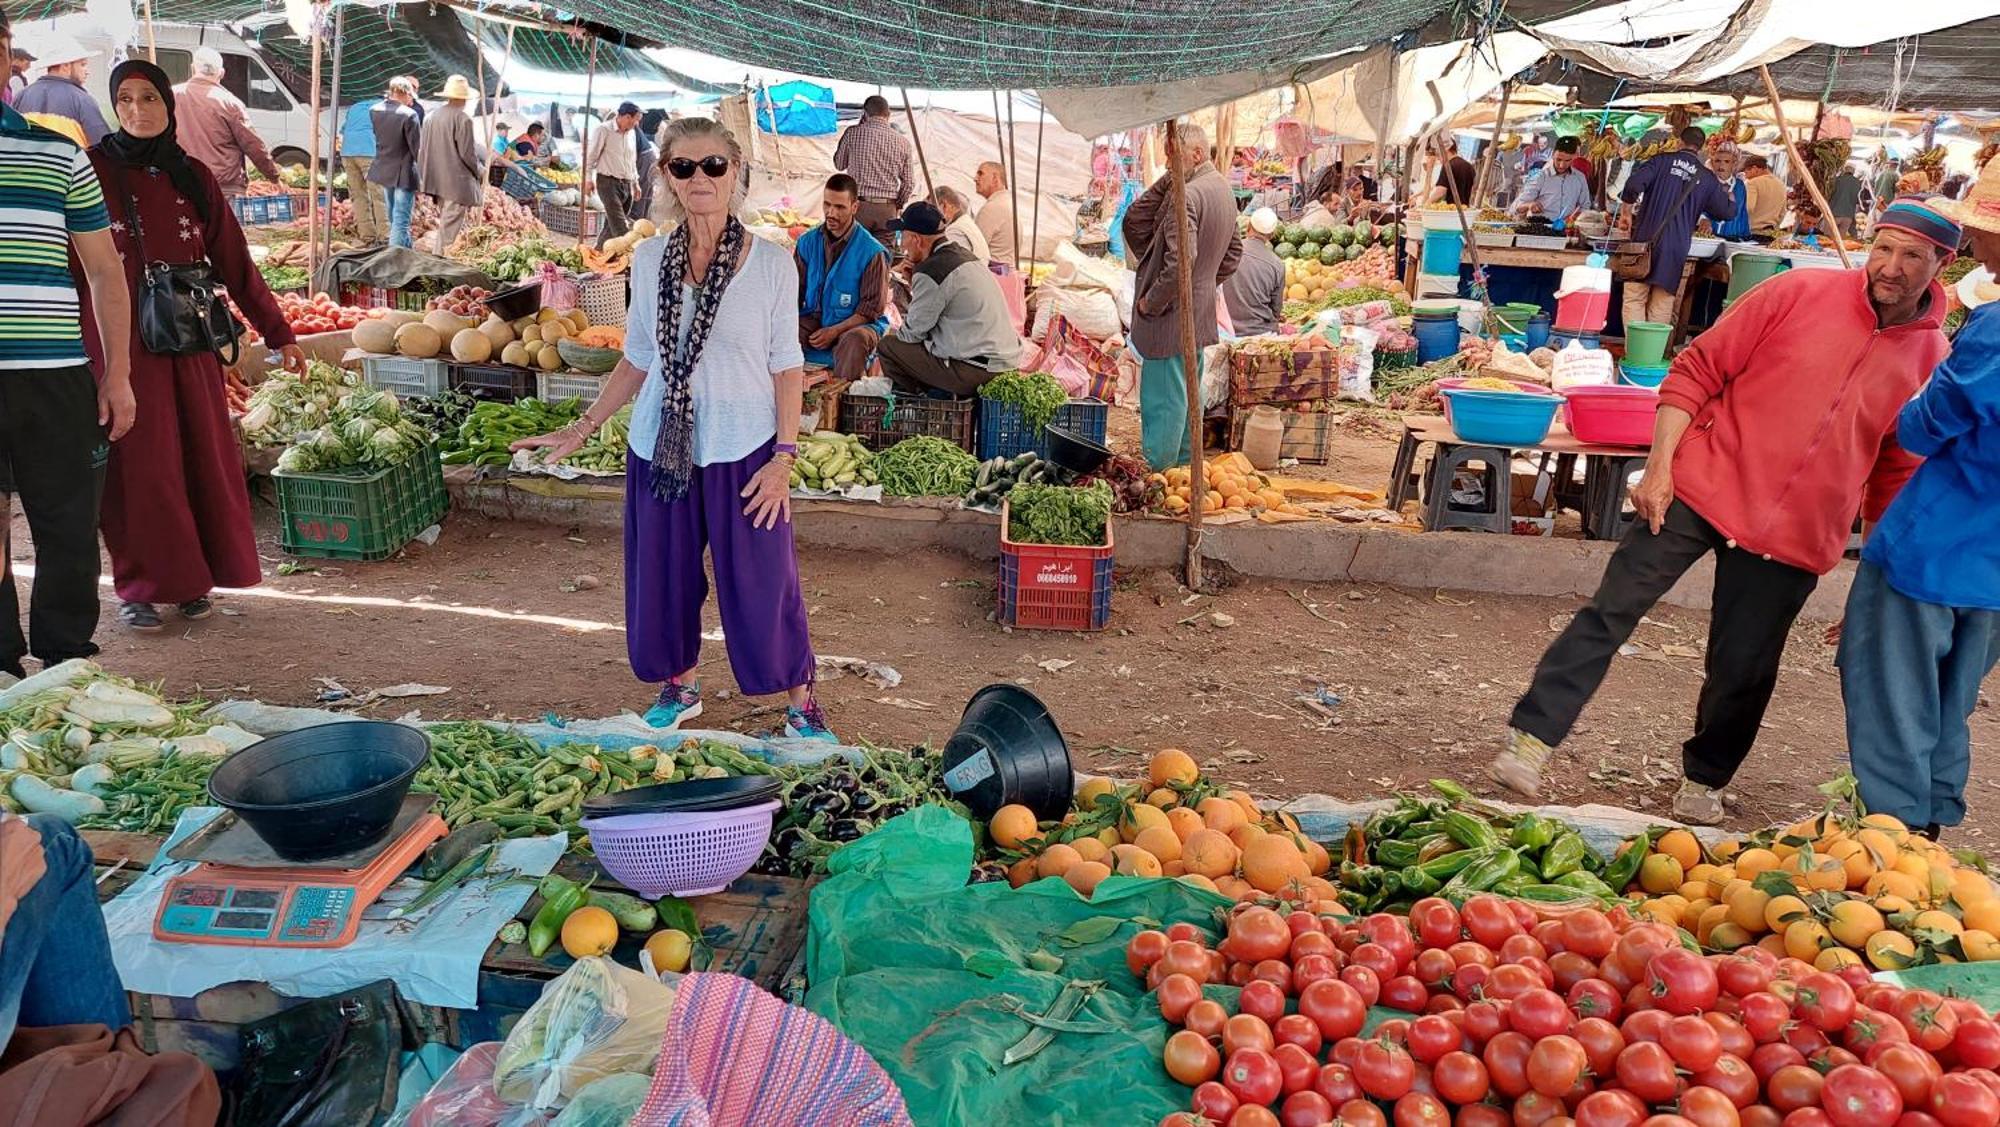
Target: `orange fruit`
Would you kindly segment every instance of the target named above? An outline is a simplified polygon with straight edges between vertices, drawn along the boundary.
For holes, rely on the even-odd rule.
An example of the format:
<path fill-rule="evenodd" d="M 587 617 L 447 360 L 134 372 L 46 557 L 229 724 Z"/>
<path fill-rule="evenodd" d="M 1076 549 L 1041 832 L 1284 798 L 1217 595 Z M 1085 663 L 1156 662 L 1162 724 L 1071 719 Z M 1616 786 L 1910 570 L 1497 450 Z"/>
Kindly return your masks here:
<path fill-rule="evenodd" d="M 1909 937 L 1898 932 L 1886 929 L 1876 933 L 1865 942 L 1864 951 L 1869 964 L 1880 970 L 1900 970 L 1912 965 L 1916 959 L 1916 945 Z"/>
<path fill-rule="evenodd" d="M 1638 879 L 1641 888 L 1651 894 L 1660 895 L 1675 891 L 1684 883 L 1684 868 L 1677 859 L 1667 854 L 1656 853 L 1646 857 L 1641 864 Z"/>
<path fill-rule="evenodd" d="M 1171 878 L 1178 878 L 1186 875 L 1185 863 L 1177 859 L 1162 864 L 1162 875 Z"/>
<path fill-rule="evenodd" d="M 1324 876 L 1333 867 L 1329 851 L 1318 842 L 1309 840 L 1307 844 L 1307 858 L 1309 871 L 1316 877 Z"/>
<path fill-rule="evenodd" d="M 1064 879 L 1072 888 L 1085 897 L 1089 897 L 1101 881 L 1112 874 L 1112 869 L 1102 862 L 1083 861 L 1071 866 L 1064 874 Z"/>
<path fill-rule="evenodd" d="M 1208 828 L 1227 833 L 1249 822 L 1249 818 L 1241 806 L 1227 798 L 1211 797 L 1202 801 L 1197 808 Z"/>
<path fill-rule="evenodd" d="M 1703 860 L 1700 843 L 1691 832 L 1683 829 L 1676 829 L 1663 834 L 1655 844 L 1653 852 L 1673 857 L 1684 871 L 1691 870 Z"/>
<path fill-rule="evenodd" d="M 1836 941 L 1849 948 L 1861 949 L 1870 937 L 1885 927 L 1885 921 L 1880 911 L 1862 899 L 1849 899 L 1835 904 L 1829 914 L 1828 931 Z"/>
<path fill-rule="evenodd" d="M 1725 920 L 1715 926 L 1708 936 L 1707 945 L 1715 950 L 1724 951 L 1732 951 L 1752 943 L 1753 937 L 1748 930 L 1731 921 Z"/>
<path fill-rule="evenodd" d="M 1160 808 L 1144 803 L 1135 803 L 1127 806 L 1118 828 L 1123 842 L 1128 843 L 1133 842 L 1142 830 L 1155 826 L 1168 827 L 1166 814 Z"/>
<path fill-rule="evenodd" d="M 1111 779 L 1104 777 L 1092 777 L 1087 779 L 1078 787 L 1074 797 L 1074 805 L 1078 810 L 1089 811 L 1096 809 L 1098 797 L 1116 793 L 1117 786 Z"/>
<path fill-rule="evenodd" d="M 1038 859 L 1033 857 L 1026 857 L 1013 863 L 1006 871 L 1010 885 L 1016 889 L 1039 878 Z"/>
<path fill-rule="evenodd" d="M 1262 815 L 1254 799 L 1249 793 L 1240 789 L 1232 789 L 1223 796 L 1237 803 L 1245 812 L 1247 819 L 1254 822 L 1260 820 Z"/>
<path fill-rule="evenodd" d="M 1252 840 L 1266 836 L 1268 832 L 1262 826 L 1247 822 L 1229 831 L 1230 838 L 1240 848 L 1246 848 Z"/>
<path fill-rule="evenodd" d="M 1741 850 L 1733 860 L 1737 876 L 1744 879 L 1753 880 L 1756 876 L 1777 866 L 1779 859 L 1771 850 L 1759 848 Z"/>
<path fill-rule="evenodd" d="M 1163 810 L 1179 805 L 1180 797 L 1178 792 L 1168 787 L 1159 787 L 1148 793 L 1145 799 L 1146 804 Z"/>
<path fill-rule="evenodd" d="M 1960 901 L 1964 925 L 1967 930 L 1974 930 L 1996 935 L 2000 935 L 2000 900 L 1989 899 L 1971 902 Z"/>
<path fill-rule="evenodd" d="M 1242 879 L 1232 876 L 1225 876 L 1214 880 L 1218 892 L 1234 900 L 1241 900 L 1253 898 L 1259 894 L 1257 890 Z"/>
<path fill-rule="evenodd" d="M 658 971 L 680 973 L 686 970 L 691 959 L 692 949 L 692 940 L 685 932 L 669 929 L 656 932 L 645 943 L 644 950 L 651 955 L 654 967 Z"/>
<path fill-rule="evenodd" d="M 1112 871 L 1125 875 L 1156 877 L 1163 875 L 1162 865 L 1158 858 L 1137 845 L 1122 845 L 1112 848 Z"/>
<path fill-rule="evenodd" d="M 1133 844 L 1138 848 L 1146 851 L 1163 863 L 1180 860 L 1182 852 L 1182 841 L 1169 826 L 1156 826 L 1140 831 Z"/>
<path fill-rule="evenodd" d="M 1217 891 L 1217 886 L 1215 881 L 1205 876 L 1191 873 L 1178 878 L 1181 882 L 1212 891 Z"/>
<path fill-rule="evenodd" d="M 1311 876 L 1306 860 L 1295 845 L 1287 838 L 1279 835 L 1266 834 L 1253 840 L 1244 848 L 1241 863 L 1244 879 L 1259 891 L 1276 894 L 1300 884 Z"/>
<path fill-rule="evenodd" d="M 1969 962 L 1980 962 L 2000 960 L 2000 939 L 1992 933 L 1978 929 L 1967 929 L 1959 934 L 1959 944 Z"/>
<path fill-rule="evenodd" d="M 1069 843 L 1083 861 L 1106 861 L 1111 853 L 1111 847 L 1093 836 L 1080 838 Z"/>
<path fill-rule="evenodd" d="M 591 904 L 577 909 L 568 916 L 561 929 L 561 942 L 564 949 L 571 957 L 580 959 L 586 957 L 607 955 L 617 944 L 619 933 L 617 920 L 608 910 Z"/>
<path fill-rule="evenodd" d="M 1189 873 L 1217 880 L 1234 875 L 1239 858 L 1239 849 L 1226 835 L 1218 831 L 1204 828 L 1193 833 L 1182 843 L 1181 858 Z"/>
<path fill-rule="evenodd" d="M 1823 950 L 1813 961 L 1816 970 L 1834 972 L 1845 966 L 1862 964 L 1861 957 L 1847 947 L 1835 946 Z"/>
<path fill-rule="evenodd" d="M 1049 846 L 1037 859 L 1037 873 L 1041 878 L 1064 876 L 1070 868 L 1080 863 L 1085 863 L 1076 849 L 1070 845 L 1059 843 Z"/>
<path fill-rule="evenodd" d="M 1196 831 L 1207 827 L 1201 815 L 1192 808 L 1178 806 L 1167 810 L 1168 825 L 1183 842 Z"/>
<path fill-rule="evenodd" d="M 1023 841 L 1039 836 L 1039 827 L 1033 811 L 1021 804 L 1007 804 L 996 811 L 988 823 L 988 832 L 994 844 L 1001 849 L 1016 850 L 1022 848 Z"/>

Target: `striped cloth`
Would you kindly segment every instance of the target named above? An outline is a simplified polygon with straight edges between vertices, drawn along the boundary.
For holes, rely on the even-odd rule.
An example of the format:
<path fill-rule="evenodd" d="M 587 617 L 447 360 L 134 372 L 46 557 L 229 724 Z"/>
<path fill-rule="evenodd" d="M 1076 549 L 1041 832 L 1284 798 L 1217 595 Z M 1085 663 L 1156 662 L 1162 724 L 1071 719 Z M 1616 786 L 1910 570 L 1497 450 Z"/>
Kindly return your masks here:
<path fill-rule="evenodd" d="M 87 359 L 82 342 L 78 294 L 69 266 L 70 235 L 102 231 L 111 224 L 98 180 L 86 153 L 74 142 L 30 122 L 10 107 L 0 107 L 0 370 L 40 370 L 84 364 Z"/>
<path fill-rule="evenodd" d="M 903 1127 L 912 1123 L 897 1087 L 867 1053 L 814 1013 L 784 1003 L 737 975 L 695 972 L 681 979 L 648 1098 L 631 1122 L 642 1127 Z"/>

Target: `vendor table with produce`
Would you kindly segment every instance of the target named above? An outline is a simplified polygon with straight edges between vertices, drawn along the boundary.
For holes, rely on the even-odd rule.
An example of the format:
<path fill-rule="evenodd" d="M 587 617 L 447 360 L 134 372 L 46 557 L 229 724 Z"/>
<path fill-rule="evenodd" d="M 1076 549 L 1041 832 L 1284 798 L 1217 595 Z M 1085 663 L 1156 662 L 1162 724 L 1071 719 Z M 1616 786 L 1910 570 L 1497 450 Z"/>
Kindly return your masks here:
<path fill-rule="evenodd" d="M 1615 539 L 1622 535 L 1628 519 L 1623 516 L 1629 476 L 1641 466 L 1650 448 L 1582 443 L 1556 423 L 1542 440 L 1530 446 L 1507 447 L 1470 443 L 1459 436 L 1445 418 L 1428 415 L 1407 415 L 1401 420 L 1403 429 L 1390 473 L 1387 504 L 1395 510 L 1414 497 L 1426 499 L 1425 531 L 1468 526 L 1447 516 L 1445 504 L 1429 504 L 1429 500 L 1453 488 L 1451 479 L 1439 480 L 1454 451 L 1464 448 L 1492 451 L 1500 466 L 1495 480 L 1487 482 L 1487 502 L 1495 507 L 1491 522 L 1476 522 L 1495 531 L 1512 531 L 1510 466 L 1516 457 L 1540 462 L 1539 471 L 1553 474 L 1552 501 L 1580 511 L 1588 539 Z M 1415 472 L 1417 458 L 1425 445 L 1433 446 L 1433 456 L 1420 477 Z M 1572 486 L 1577 459 L 1584 463 L 1584 482 L 1580 490 Z"/>
<path fill-rule="evenodd" d="M 1513 302 L 1533 303 L 1553 314 L 1562 271 L 1568 267 L 1585 265 L 1593 251 L 1574 247 L 1560 250 L 1511 247 L 1477 246 L 1478 261 L 1487 271 L 1488 298 L 1495 306 Z M 1406 231 L 1405 240 L 1408 262 L 1405 281 L 1411 293 L 1419 292 L 1417 286 L 1422 255 L 1423 231 Z M 1702 261 L 1691 257 L 1684 264 L 1680 286 L 1682 312 L 1675 323 L 1685 325 L 1685 306 L 1691 298 L 1689 282 Z M 1622 301 L 1613 300 L 1602 334 L 1616 338 L 1622 335 Z M 1467 246 L 1461 253 L 1461 283 L 1470 282 L 1474 248 Z"/>

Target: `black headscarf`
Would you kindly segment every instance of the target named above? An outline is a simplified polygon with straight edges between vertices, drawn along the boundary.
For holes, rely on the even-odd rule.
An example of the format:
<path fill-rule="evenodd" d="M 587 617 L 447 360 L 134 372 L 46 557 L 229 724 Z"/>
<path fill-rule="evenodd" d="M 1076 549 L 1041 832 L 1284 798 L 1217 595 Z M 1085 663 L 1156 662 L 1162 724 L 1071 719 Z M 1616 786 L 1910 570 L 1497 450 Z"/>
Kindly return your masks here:
<path fill-rule="evenodd" d="M 128 59 L 113 69 L 110 76 L 110 93 L 115 108 L 119 87 L 129 78 L 143 78 L 156 88 L 166 109 L 167 121 L 165 129 L 155 137 L 143 139 L 132 136 L 121 127 L 103 138 L 99 145 L 106 154 L 128 168 L 141 169 L 156 168 L 165 173 L 178 192 L 187 200 L 205 224 L 208 220 L 207 194 L 188 157 L 177 141 L 174 93 L 170 77 L 160 68 L 144 59 Z"/>

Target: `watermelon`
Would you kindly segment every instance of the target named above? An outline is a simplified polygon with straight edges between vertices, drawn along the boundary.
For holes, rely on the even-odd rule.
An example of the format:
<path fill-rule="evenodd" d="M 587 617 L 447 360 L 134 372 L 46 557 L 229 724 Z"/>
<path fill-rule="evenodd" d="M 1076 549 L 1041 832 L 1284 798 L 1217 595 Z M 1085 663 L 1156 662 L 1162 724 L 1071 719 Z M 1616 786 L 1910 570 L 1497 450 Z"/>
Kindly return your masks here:
<path fill-rule="evenodd" d="M 1355 260 L 1361 257 L 1367 248 L 1363 244 L 1356 243 L 1345 247 L 1345 253 L 1346 259 L 1350 261 Z"/>
<path fill-rule="evenodd" d="M 1365 219 L 1354 225 L 1354 240 L 1364 245 L 1371 243 L 1375 238 L 1375 227 Z"/>
<path fill-rule="evenodd" d="M 1331 228 L 1322 226 L 1311 228 L 1307 233 L 1307 241 L 1318 243 L 1323 245 L 1332 240 L 1333 236 Z"/>
<path fill-rule="evenodd" d="M 1393 223 L 1380 227 L 1378 233 L 1380 245 L 1387 247 L 1394 247 L 1398 234 L 1398 227 Z"/>
<path fill-rule="evenodd" d="M 1274 253 L 1282 259 L 1291 259 L 1297 255 L 1297 248 L 1292 241 L 1287 240 L 1277 243 L 1273 248 Z"/>
<path fill-rule="evenodd" d="M 1346 260 L 1339 247 L 1334 245 L 1327 245 L 1322 248 L 1318 256 L 1319 261 L 1325 265 L 1332 265 Z"/>
<path fill-rule="evenodd" d="M 1322 247 L 1319 242 L 1308 241 L 1299 245 L 1297 249 L 1297 257 L 1304 259 L 1313 259 L 1319 257 Z"/>
<path fill-rule="evenodd" d="M 1303 228 L 1296 224 L 1288 224 L 1281 227 L 1278 233 L 1282 242 L 1293 244 L 1294 246 L 1307 240 Z"/>

